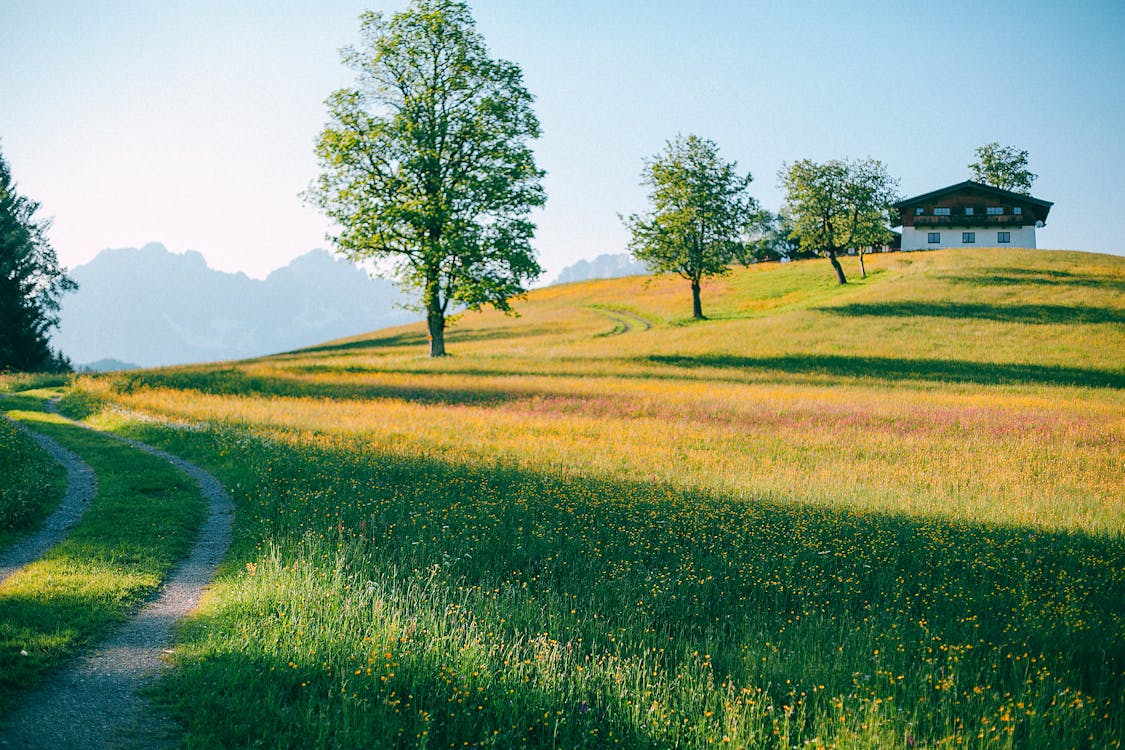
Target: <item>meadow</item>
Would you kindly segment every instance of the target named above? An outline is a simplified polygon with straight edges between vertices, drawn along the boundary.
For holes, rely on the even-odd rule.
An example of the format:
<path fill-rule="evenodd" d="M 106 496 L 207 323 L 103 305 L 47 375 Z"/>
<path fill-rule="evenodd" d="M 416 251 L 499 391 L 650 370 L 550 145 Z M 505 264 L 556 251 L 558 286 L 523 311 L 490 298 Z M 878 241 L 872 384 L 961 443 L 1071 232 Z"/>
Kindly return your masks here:
<path fill-rule="evenodd" d="M 869 278 L 838 288 L 825 261 L 744 268 L 704 286 L 704 322 L 691 321 L 689 292 L 679 279 L 619 279 L 539 289 L 517 305 L 521 317 L 466 314 L 447 335 L 448 359 L 426 358 L 424 328 L 410 325 L 259 360 L 78 378 L 66 392 L 63 412 L 182 455 L 218 475 L 238 505 L 234 545 L 211 596 L 186 627 L 157 700 L 186 727 L 186 746 L 201 747 L 1116 747 L 1125 735 L 1125 258 L 1080 253 L 981 249 L 868 256 Z"/>

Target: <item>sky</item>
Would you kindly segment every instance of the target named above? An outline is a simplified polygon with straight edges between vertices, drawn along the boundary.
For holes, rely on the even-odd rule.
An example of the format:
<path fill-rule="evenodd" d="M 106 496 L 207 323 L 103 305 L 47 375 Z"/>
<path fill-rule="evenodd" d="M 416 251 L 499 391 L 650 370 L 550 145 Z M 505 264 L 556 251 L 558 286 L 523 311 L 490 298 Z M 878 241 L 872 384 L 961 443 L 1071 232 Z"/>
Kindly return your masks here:
<path fill-rule="evenodd" d="M 534 147 L 548 196 L 534 241 L 547 282 L 571 262 L 625 251 L 629 235 L 619 217 L 646 209 L 640 169 L 671 138 L 692 133 L 716 141 L 721 155 L 755 177 L 750 191 L 766 209 L 782 205 L 777 173 L 787 161 L 874 157 L 883 161 L 906 197 L 966 180 L 976 147 L 994 141 L 1029 151 L 1035 196 L 1055 203 L 1038 246 L 1125 254 L 1125 234 L 1119 227 L 1125 180 L 1125 2 L 1118 0 L 1059 2 L 793 2 L 636 0 L 474 0 L 469 5 L 492 55 L 519 64 L 544 131 Z M 407 2 L 335 0 L 0 0 L 0 147 L 23 194 L 41 203 L 40 216 L 54 217 L 49 237 L 64 267 L 89 262 L 100 250 L 160 242 L 174 252 L 199 251 L 213 268 L 260 277 L 314 248 L 328 246 L 329 222 L 299 196 L 319 172 L 312 146 L 327 120 L 325 98 L 355 79 L 340 62 L 339 48 L 358 42 L 359 16 L 364 10 L 399 11 Z"/>

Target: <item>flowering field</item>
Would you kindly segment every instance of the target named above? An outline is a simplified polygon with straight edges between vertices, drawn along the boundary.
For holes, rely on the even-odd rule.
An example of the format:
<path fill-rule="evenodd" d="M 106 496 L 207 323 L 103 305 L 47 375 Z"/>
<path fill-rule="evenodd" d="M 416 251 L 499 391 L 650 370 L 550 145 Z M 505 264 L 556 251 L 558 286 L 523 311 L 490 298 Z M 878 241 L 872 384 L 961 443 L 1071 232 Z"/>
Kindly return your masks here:
<path fill-rule="evenodd" d="M 369 747 L 1113 747 L 1125 734 L 1125 259 L 1087 254 L 981 249 L 868 257 L 869 279 L 837 289 L 824 261 L 744 269 L 704 287 L 705 322 L 690 322 L 690 295 L 678 280 L 622 279 L 541 289 L 518 305 L 521 318 L 467 314 L 446 339 L 453 358 L 428 360 L 422 326 L 404 327 L 262 360 L 81 378 L 63 404 L 70 413 L 160 445 L 208 466 L 231 489 L 239 508 L 235 547 L 213 595 L 185 632 L 161 696 L 188 729 L 188 746 Z"/>

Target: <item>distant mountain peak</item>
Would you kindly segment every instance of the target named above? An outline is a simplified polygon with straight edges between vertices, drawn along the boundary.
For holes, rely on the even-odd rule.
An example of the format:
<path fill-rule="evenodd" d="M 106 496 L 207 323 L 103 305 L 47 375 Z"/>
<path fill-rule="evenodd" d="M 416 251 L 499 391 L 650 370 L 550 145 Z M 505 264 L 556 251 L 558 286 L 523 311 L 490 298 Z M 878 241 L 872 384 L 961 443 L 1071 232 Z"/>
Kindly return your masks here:
<path fill-rule="evenodd" d="M 152 242 L 141 248 L 104 249 L 90 262 L 70 270 L 81 288 L 62 299 L 61 322 L 52 344 L 77 363 L 111 359 L 148 366 L 242 358 L 286 351 L 413 320 L 416 316 L 401 309 L 402 295 L 391 282 L 371 278 L 363 269 L 322 249 L 312 250 L 271 273 L 263 280 L 252 279 L 242 272 L 228 273 L 210 268 L 200 252 L 171 253 L 163 244 Z"/>
<path fill-rule="evenodd" d="M 635 275 L 645 275 L 652 273 L 645 264 L 636 260 L 628 253 L 602 254 L 591 260 L 581 260 L 563 269 L 553 283 L 558 284 L 569 283 L 604 278 L 614 278 Z"/>

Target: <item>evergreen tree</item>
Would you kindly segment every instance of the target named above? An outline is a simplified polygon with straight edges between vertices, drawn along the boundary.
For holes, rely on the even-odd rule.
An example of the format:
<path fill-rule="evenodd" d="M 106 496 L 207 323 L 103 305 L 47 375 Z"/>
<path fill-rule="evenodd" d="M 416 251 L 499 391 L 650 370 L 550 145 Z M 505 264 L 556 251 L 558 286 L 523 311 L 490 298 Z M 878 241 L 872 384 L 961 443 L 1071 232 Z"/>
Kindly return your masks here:
<path fill-rule="evenodd" d="M 58 324 L 59 298 L 62 293 L 77 289 L 77 284 L 59 267 L 55 253 L 46 237 L 49 220 L 35 218 L 39 203 L 18 194 L 8 163 L 0 152 L 0 371 L 19 371 L 70 370 L 69 363 L 63 355 L 50 351 L 48 331 Z"/>

